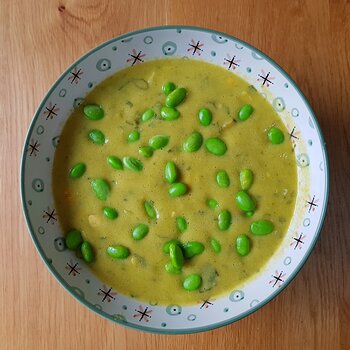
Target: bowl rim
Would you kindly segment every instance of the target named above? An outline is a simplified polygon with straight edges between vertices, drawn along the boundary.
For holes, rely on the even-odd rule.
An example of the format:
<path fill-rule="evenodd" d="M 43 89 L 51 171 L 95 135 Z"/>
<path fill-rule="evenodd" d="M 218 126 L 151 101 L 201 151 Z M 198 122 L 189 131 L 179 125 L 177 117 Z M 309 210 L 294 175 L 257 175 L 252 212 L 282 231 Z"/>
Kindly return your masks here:
<path fill-rule="evenodd" d="M 276 297 L 293 281 L 308 259 L 315 246 L 318 239 L 324 223 L 328 206 L 330 181 L 329 180 L 329 161 L 326 146 L 326 142 L 315 114 L 310 105 L 306 97 L 297 84 L 284 69 L 277 64 L 274 60 L 252 45 L 240 39 L 226 33 L 206 28 L 194 26 L 174 25 L 164 25 L 160 26 L 149 27 L 133 31 L 117 36 L 100 44 L 81 56 L 68 67 L 51 86 L 44 96 L 33 116 L 29 127 L 25 137 L 20 164 L 20 188 L 21 204 L 27 228 L 30 234 L 32 240 L 41 258 L 50 272 L 65 290 L 87 308 L 97 314 L 113 322 L 128 328 L 139 330 L 150 333 L 161 334 L 189 334 L 207 331 L 228 325 L 240 320 L 250 315 L 264 306 Z M 103 311 L 92 307 L 92 305 L 83 298 L 72 291 L 67 283 L 52 265 L 45 260 L 45 254 L 36 237 L 30 222 L 25 198 L 24 185 L 26 153 L 26 146 L 35 124 L 39 116 L 39 112 L 43 107 L 48 97 L 67 74 L 72 69 L 92 54 L 110 44 L 136 34 L 146 33 L 159 30 L 173 30 L 171 29 L 191 30 L 208 33 L 208 34 L 226 37 L 243 45 L 256 52 L 279 71 L 282 75 L 286 77 L 299 94 L 309 113 L 315 125 L 315 129 L 321 142 L 321 145 L 324 157 L 325 191 L 324 204 L 313 240 L 298 266 L 294 269 L 289 278 L 282 286 L 270 294 L 270 296 L 263 301 L 239 315 L 226 320 L 209 325 L 196 328 L 187 328 L 171 330 L 171 329 L 152 328 L 141 326 L 115 319 L 110 315 Z"/>

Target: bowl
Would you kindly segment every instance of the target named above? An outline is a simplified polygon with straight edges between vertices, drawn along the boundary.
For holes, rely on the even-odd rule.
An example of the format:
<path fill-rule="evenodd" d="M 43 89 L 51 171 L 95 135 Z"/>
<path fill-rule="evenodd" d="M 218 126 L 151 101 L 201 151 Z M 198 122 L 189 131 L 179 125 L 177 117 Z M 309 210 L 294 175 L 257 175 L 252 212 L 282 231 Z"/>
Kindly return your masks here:
<path fill-rule="evenodd" d="M 325 216 L 328 198 L 328 161 L 323 137 L 316 118 L 309 104 L 295 82 L 270 58 L 252 46 L 232 36 L 203 28 L 176 26 L 165 26 L 145 29 L 122 35 L 98 46 L 79 59 L 61 75 L 48 92 L 35 113 L 24 144 L 21 168 L 21 192 L 23 209 L 29 232 L 40 255 L 48 268 L 66 290 L 89 309 L 106 318 L 122 325 L 145 331 L 174 334 L 201 332 L 232 323 L 254 312 L 270 301 L 290 283 L 307 260 L 318 238 Z M 120 69 L 154 59 L 169 57 L 178 57 L 207 61 L 230 70 L 249 82 L 269 101 L 287 127 L 297 161 L 298 190 L 295 211 L 287 233 L 274 255 L 256 276 L 220 298 L 203 300 L 193 305 L 158 305 L 157 300 L 151 300 L 147 303 L 120 294 L 99 280 L 75 254 L 66 249 L 55 206 L 51 186 L 52 182 L 51 175 L 56 146 L 59 142 L 62 129 L 71 112 L 84 101 L 84 97 L 100 82 Z"/>

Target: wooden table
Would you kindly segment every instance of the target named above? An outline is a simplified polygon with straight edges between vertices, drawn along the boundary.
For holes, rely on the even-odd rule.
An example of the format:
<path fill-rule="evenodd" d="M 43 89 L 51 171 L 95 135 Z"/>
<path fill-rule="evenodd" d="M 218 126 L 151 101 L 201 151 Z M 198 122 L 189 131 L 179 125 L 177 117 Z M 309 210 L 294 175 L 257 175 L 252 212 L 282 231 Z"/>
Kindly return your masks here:
<path fill-rule="evenodd" d="M 350 213 L 349 208 L 350 154 L 350 2 L 345 0 L 288 0 L 270 1 L 250 0 L 240 1 L 221 0 L 196 2 L 188 0 L 134 0 L 122 1 L 100 0 L 1 0 L 0 5 L 0 123 L 1 176 L 0 245 L 0 316 L 0 349 L 170 349 L 276 349 L 350 349 Z M 64 69 L 85 52 L 100 43 L 119 34 L 145 27 L 165 24 L 182 24 L 207 27 L 223 31 L 249 42 L 272 57 L 295 79 L 310 101 L 318 117 L 327 142 L 331 168 L 331 193 L 328 214 L 322 234 L 313 254 L 294 282 L 277 298 L 259 311 L 235 324 L 206 333 L 173 337 L 147 334 L 123 328 L 90 312 L 64 291 L 43 264 L 27 232 L 22 214 L 19 191 L 19 166 L 23 141 L 34 111 L 48 89 Z"/>

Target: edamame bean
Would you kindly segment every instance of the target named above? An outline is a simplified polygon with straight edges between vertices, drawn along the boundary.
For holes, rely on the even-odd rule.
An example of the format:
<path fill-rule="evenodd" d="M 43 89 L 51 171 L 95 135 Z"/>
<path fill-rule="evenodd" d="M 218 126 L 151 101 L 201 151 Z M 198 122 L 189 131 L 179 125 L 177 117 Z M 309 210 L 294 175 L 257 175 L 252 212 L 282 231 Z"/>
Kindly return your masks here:
<path fill-rule="evenodd" d="M 91 181 L 91 185 L 93 190 L 95 194 L 98 199 L 104 201 L 108 198 L 110 191 L 110 187 L 107 181 L 103 179 L 98 178 Z"/>
<path fill-rule="evenodd" d="M 171 197 L 176 197 L 184 195 L 187 192 L 188 188 L 186 184 L 182 183 L 173 183 L 170 187 L 168 191 L 168 192 Z"/>
<path fill-rule="evenodd" d="M 75 250 L 79 248 L 79 247 L 83 242 L 83 240 L 82 235 L 80 231 L 76 229 L 71 229 L 67 234 L 65 238 L 65 243 L 68 249 L 73 250 Z"/>
<path fill-rule="evenodd" d="M 214 252 L 218 254 L 219 253 L 221 252 L 221 245 L 219 241 L 215 239 L 211 239 L 210 243 L 212 248 Z"/>
<path fill-rule="evenodd" d="M 202 145 L 203 141 L 203 139 L 202 135 L 198 132 L 193 132 L 187 139 L 184 143 L 183 146 L 183 150 L 186 152 L 195 152 L 199 150 Z"/>
<path fill-rule="evenodd" d="M 224 210 L 220 212 L 218 216 L 218 226 L 221 231 L 225 231 L 228 230 L 231 224 L 232 218 L 231 214 L 228 210 Z"/>
<path fill-rule="evenodd" d="M 204 126 L 208 126 L 211 124 L 212 120 L 212 114 L 210 110 L 206 108 L 203 108 L 199 110 L 198 116 L 200 124 Z"/>
<path fill-rule="evenodd" d="M 156 114 L 153 109 L 150 108 L 148 109 L 142 114 L 141 119 L 142 122 L 146 122 L 154 118 Z"/>
<path fill-rule="evenodd" d="M 104 207 L 103 209 L 103 213 L 105 217 L 111 220 L 115 220 L 118 216 L 119 215 L 117 210 L 111 207 Z"/>
<path fill-rule="evenodd" d="M 131 143 L 138 141 L 140 138 L 140 132 L 138 130 L 135 130 L 131 131 L 128 135 L 127 140 L 130 144 Z"/>
<path fill-rule="evenodd" d="M 216 177 L 216 181 L 220 188 L 225 188 L 229 187 L 230 183 L 230 179 L 228 174 L 225 170 L 221 170 L 217 172 Z"/>
<path fill-rule="evenodd" d="M 175 84 L 171 82 L 168 82 L 163 84 L 162 89 L 163 93 L 167 96 L 173 91 L 176 89 L 176 85 Z"/>
<path fill-rule="evenodd" d="M 253 172 L 249 169 L 243 169 L 240 173 L 240 183 L 242 190 L 249 190 L 253 182 L 254 177 Z"/>
<path fill-rule="evenodd" d="M 179 269 L 180 268 L 175 268 L 173 264 L 171 263 L 173 262 L 167 262 L 169 263 L 165 264 L 165 270 L 170 273 L 175 274 L 180 274 L 182 272 L 181 268 Z"/>
<path fill-rule="evenodd" d="M 193 291 L 199 289 L 202 283 L 202 279 L 200 275 L 198 274 L 191 274 L 186 277 L 183 283 L 183 288 L 188 291 Z"/>
<path fill-rule="evenodd" d="M 165 135 L 154 135 L 149 141 L 149 146 L 150 146 L 155 150 L 161 149 L 165 147 L 168 144 L 170 137 Z"/>
<path fill-rule="evenodd" d="M 134 240 L 140 240 L 144 238 L 149 233 L 149 229 L 148 225 L 144 224 L 137 224 L 139 225 L 135 226 L 132 232 L 132 236 Z"/>
<path fill-rule="evenodd" d="M 253 113 L 254 109 L 251 104 L 246 104 L 241 107 L 238 113 L 238 118 L 240 121 L 244 121 L 248 119 L 251 115 Z"/>
<path fill-rule="evenodd" d="M 89 241 L 84 241 L 81 246 L 81 253 L 83 258 L 85 262 L 90 263 L 93 261 L 95 256 L 94 251 L 92 246 Z"/>
<path fill-rule="evenodd" d="M 123 163 L 125 167 L 132 171 L 137 172 L 142 171 L 143 167 L 143 165 L 141 161 L 133 157 L 132 157 L 126 156 L 128 157 L 123 157 Z"/>
<path fill-rule="evenodd" d="M 177 180 L 178 176 L 178 171 L 176 166 L 174 162 L 172 161 L 168 161 L 166 164 L 164 171 L 164 175 L 167 182 L 171 184 L 175 182 Z"/>
<path fill-rule="evenodd" d="M 217 201 L 214 199 L 208 199 L 207 202 L 208 207 L 212 209 L 214 209 L 218 207 L 219 205 L 218 201 Z"/>
<path fill-rule="evenodd" d="M 185 98 L 187 93 L 187 91 L 185 88 L 181 87 L 182 88 L 177 88 L 167 95 L 166 100 L 166 106 L 171 107 L 175 107 L 179 105 Z"/>
<path fill-rule="evenodd" d="M 169 249 L 171 244 L 175 244 L 181 247 L 181 243 L 180 241 L 176 239 L 171 239 L 173 240 L 170 240 L 163 245 L 162 249 L 164 253 L 169 254 Z"/>
<path fill-rule="evenodd" d="M 280 144 L 284 142 L 284 136 L 283 132 L 280 129 L 276 127 L 272 127 L 268 132 L 268 137 L 269 141 L 273 144 Z"/>
<path fill-rule="evenodd" d="M 187 222 L 185 218 L 181 216 L 180 216 L 176 218 L 176 225 L 178 229 L 181 233 L 185 232 L 187 229 Z"/>
<path fill-rule="evenodd" d="M 238 254 L 242 256 L 246 256 L 250 251 L 250 240 L 248 236 L 244 234 L 240 234 L 242 235 L 238 235 L 236 239 L 236 250 Z"/>
<path fill-rule="evenodd" d="M 184 259 L 183 255 L 182 250 L 177 244 L 173 243 L 169 245 L 169 253 L 171 262 L 175 268 L 180 269 L 181 269 L 184 263 Z"/>
<path fill-rule="evenodd" d="M 227 147 L 224 141 L 219 138 L 208 138 L 205 142 L 205 146 L 208 152 L 209 152 L 217 156 L 221 156 L 225 154 L 227 150 Z"/>
<path fill-rule="evenodd" d="M 99 106 L 95 104 L 84 105 L 83 111 L 86 118 L 92 120 L 99 120 L 103 118 L 104 116 L 104 110 Z"/>
<path fill-rule="evenodd" d="M 150 146 L 143 146 L 139 148 L 139 154 L 145 157 L 145 158 L 149 158 L 152 157 L 153 153 L 154 153 L 154 149 Z"/>
<path fill-rule="evenodd" d="M 144 206 L 146 213 L 150 219 L 155 220 L 157 219 L 157 212 L 152 201 L 145 201 L 144 204 Z"/>
<path fill-rule="evenodd" d="M 94 129 L 89 132 L 88 136 L 91 141 L 96 144 L 101 145 L 105 144 L 106 141 L 105 136 L 102 131 L 101 131 L 97 129 Z"/>
<path fill-rule="evenodd" d="M 269 234 L 274 230 L 274 226 L 273 223 L 267 220 L 259 220 L 254 222 L 253 222 L 250 227 L 252 234 L 257 235 L 264 235 Z"/>
<path fill-rule="evenodd" d="M 202 254 L 205 248 L 203 244 L 199 242 L 194 241 L 192 242 L 188 242 L 182 246 L 183 252 L 184 257 L 188 259 L 194 257 L 195 255 L 199 255 Z"/>
<path fill-rule="evenodd" d="M 119 158 L 115 156 L 108 156 L 107 159 L 107 163 L 114 169 L 119 170 L 123 170 L 123 164 L 120 158 Z"/>
<path fill-rule="evenodd" d="M 238 206 L 242 211 L 247 212 L 254 212 L 256 208 L 256 204 L 255 203 L 248 193 L 245 191 L 239 191 L 236 195 L 236 202 Z"/>
<path fill-rule="evenodd" d="M 109 246 L 106 251 L 109 256 L 115 259 L 126 259 L 130 254 L 130 250 L 126 247 L 122 245 L 111 245 L 113 246 Z"/>
<path fill-rule="evenodd" d="M 164 120 L 168 121 L 172 121 L 178 119 L 180 116 L 180 112 L 174 108 L 164 106 L 161 110 L 161 116 Z"/>
<path fill-rule="evenodd" d="M 84 175 L 84 174 L 86 170 L 86 165 L 83 163 L 77 163 L 71 168 L 69 174 L 70 178 L 75 179 L 79 178 Z"/>

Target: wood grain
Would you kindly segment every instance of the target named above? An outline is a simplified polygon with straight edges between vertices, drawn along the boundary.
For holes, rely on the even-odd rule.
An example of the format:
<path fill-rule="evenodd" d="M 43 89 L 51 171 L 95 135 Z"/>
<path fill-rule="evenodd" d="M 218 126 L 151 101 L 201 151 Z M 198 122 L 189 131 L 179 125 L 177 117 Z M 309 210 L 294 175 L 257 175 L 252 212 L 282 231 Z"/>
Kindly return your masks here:
<path fill-rule="evenodd" d="M 145 1 L 75 0 L 0 0 L 0 141 L 0 192 L 2 200 L 0 204 L 0 280 L 0 349 L 168 349 L 223 349 L 350 349 L 350 236 L 349 232 L 350 126 L 349 106 L 350 96 L 350 2 L 345 0 L 304 0 L 255 1 L 209 0 L 196 1 L 176 0 Z M 101 42 L 125 32 L 145 27 L 166 24 L 183 24 L 207 27 L 226 32 L 249 42 L 269 55 L 291 74 L 309 99 L 317 115 L 326 138 L 331 168 L 331 193 L 328 214 L 322 234 L 313 254 L 294 282 L 276 299 L 256 313 L 237 323 L 207 333 L 174 337 L 148 334 L 126 329 L 103 319 L 87 310 L 64 291 L 46 269 L 28 235 L 22 214 L 19 191 L 19 165 L 23 141 L 34 111 L 48 89 L 63 70 L 81 55 Z"/>

